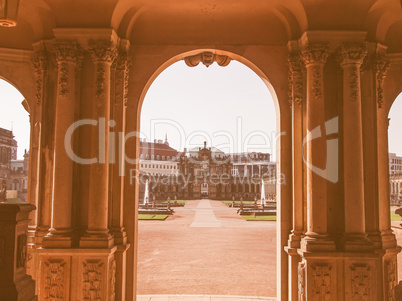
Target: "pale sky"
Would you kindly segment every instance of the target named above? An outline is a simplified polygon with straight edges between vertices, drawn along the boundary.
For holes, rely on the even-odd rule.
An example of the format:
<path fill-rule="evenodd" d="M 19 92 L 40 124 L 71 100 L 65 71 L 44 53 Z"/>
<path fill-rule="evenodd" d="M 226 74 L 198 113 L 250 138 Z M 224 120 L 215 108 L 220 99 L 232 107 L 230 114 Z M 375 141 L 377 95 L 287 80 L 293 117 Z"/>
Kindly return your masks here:
<path fill-rule="evenodd" d="M 0 79 L 0 127 L 10 130 L 13 129 L 14 136 L 18 143 L 18 150 L 17 159 L 23 159 L 24 150 L 27 149 L 29 152 L 30 132 L 29 115 L 28 113 L 21 104 L 24 98 L 18 90 L 13 86 L 7 82 Z"/>
<path fill-rule="evenodd" d="M 141 133 L 151 141 L 155 139 L 164 139 L 166 132 L 168 136 L 168 141 L 172 147 L 181 150 L 185 147 L 189 148 L 201 145 L 206 140 L 209 146 L 214 146 L 226 152 L 257 151 L 267 152 L 273 154 L 276 147 L 276 114 L 273 101 L 268 89 L 261 79 L 250 69 L 237 61 L 233 61 L 226 67 L 220 67 L 215 63 L 208 68 L 201 63 L 196 67 L 189 68 L 183 61 L 179 61 L 163 71 L 152 84 L 146 95 L 142 109 L 141 122 Z M 152 123 L 161 123 L 153 126 Z M 155 129 L 154 134 L 150 129 Z"/>

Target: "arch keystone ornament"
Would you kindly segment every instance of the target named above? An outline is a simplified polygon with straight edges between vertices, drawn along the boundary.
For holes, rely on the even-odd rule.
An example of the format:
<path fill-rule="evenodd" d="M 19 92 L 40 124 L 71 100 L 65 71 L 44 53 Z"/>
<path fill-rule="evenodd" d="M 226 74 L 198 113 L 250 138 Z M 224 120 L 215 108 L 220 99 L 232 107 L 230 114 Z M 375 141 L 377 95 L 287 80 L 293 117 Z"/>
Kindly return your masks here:
<path fill-rule="evenodd" d="M 215 62 L 217 62 L 218 65 L 223 67 L 228 66 L 231 61 L 231 59 L 227 56 L 223 55 L 219 55 L 212 52 L 203 52 L 196 55 L 190 56 L 185 58 L 184 60 L 188 67 L 193 67 L 197 66 L 201 61 L 207 68 Z"/>

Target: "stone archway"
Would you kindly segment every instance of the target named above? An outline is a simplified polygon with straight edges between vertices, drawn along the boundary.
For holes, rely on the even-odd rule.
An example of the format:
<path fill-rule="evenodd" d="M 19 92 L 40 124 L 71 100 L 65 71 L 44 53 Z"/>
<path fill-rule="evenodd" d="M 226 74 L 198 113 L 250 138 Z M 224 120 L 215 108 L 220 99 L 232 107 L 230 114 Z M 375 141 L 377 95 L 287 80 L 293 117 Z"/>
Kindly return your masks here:
<path fill-rule="evenodd" d="M 147 69 L 148 77 L 142 83 L 140 88 L 134 88 L 136 95 L 130 94 L 128 102 L 127 115 L 134 114 L 140 117 L 141 106 L 147 90 L 158 75 L 170 65 L 179 60 L 184 60 L 189 67 L 191 67 L 201 63 L 207 66 L 216 61 L 219 65 L 224 66 L 228 64 L 232 59 L 241 62 L 252 70 L 261 78 L 268 88 L 274 100 L 277 114 L 277 126 L 278 132 L 287 132 L 291 131 L 290 109 L 287 99 L 287 94 L 277 94 L 267 75 L 258 67 L 258 64 L 245 57 L 234 52 L 216 49 L 196 49 L 189 51 L 182 52 L 181 47 L 178 48 L 159 61 L 159 66 L 155 65 L 153 74 Z M 285 247 L 291 226 L 290 206 L 291 208 L 291 187 L 287 185 L 281 185 L 278 189 L 282 197 L 278 197 L 279 201 L 278 204 L 282 209 L 283 216 L 278 216 L 278 220 L 283 222 L 278 224 L 278 230 L 281 234 L 277 244 Z M 289 147 L 282 148 L 281 145 L 290 145 L 290 135 L 284 135 L 280 137 L 277 147 L 278 157 L 279 170 L 284 174 L 291 178 L 291 171 L 288 169 L 291 163 L 285 159 L 290 158 Z M 288 256 L 282 247 L 277 257 L 277 274 L 281 275 L 281 279 L 277 281 L 280 288 L 278 295 L 287 295 L 287 287 L 282 284 L 287 283 L 288 263 Z M 264 58 L 257 56 L 257 61 L 264 64 L 271 74 L 279 82 L 281 78 L 285 79 L 286 75 L 285 69 L 275 74 L 271 69 L 278 70 L 279 66 L 269 69 Z M 138 130 L 140 122 L 133 120 L 127 122 L 127 128 Z M 130 99 L 139 99 L 138 104 L 133 103 L 137 108 L 133 107 L 130 111 Z M 126 200 L 125 208 L 132 205 Z M 275 60 L 272 56 L 269 61 L 274 64 Z M 127 257 L 132 256 L 129 249 Z M 137 72 L 141 73 L 144 71 L 136 69 Z M 150 68 L 145 64 L 144 68 Z M 128 141 L 126 147 L 130 147 Z M 134 56 L 133 60 L 135 63 L 136 59 Z M 280 85 L 278 82 L 278 90 Z"/>

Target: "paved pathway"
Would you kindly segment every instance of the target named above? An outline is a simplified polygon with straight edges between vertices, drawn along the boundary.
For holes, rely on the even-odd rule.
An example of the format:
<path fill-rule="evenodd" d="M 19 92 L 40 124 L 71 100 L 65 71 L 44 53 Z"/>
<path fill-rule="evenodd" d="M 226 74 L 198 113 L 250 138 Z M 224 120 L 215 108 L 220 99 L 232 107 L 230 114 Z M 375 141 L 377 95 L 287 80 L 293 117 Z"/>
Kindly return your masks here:
<path fill-rule="evenodd" d="M 140 301 L 170 301 L 181 300 L 238 301 L 234 299 L 227 299 L 226 295 L 272 297 L 276 295 L 276 222 L 247 222 L 236 213 L 237 209 L 226 207 L 222 202 L 204 199 L 188 201 L 184 207 L 175 208 L 175 214 L 169 217 L 164 221 L 139 221 L 138 279 L 138 294 L 142 295 Z M 235 297 L 239 300 L 250 300 L 250 297 Z M 259 297 L 252 297 L 257 301 Z"/>
<path fill-rule="evenodd" d="M 231 296 L 223 295 L 225 296 L 217 295 L 139 295 L 137 297 L 137 301 L 275 301 L 277 298 L 256 297 L 244 296 Z"/>
<path fill-rule="evenodd" d="M 222 227 L 222 223 L 216 218 L 214 211 L 209 200 L 205 199 L 202 199 L 198 204 L 196 208 L 196 212 L 193 221 L 190 226 L 191 227 Z"/>

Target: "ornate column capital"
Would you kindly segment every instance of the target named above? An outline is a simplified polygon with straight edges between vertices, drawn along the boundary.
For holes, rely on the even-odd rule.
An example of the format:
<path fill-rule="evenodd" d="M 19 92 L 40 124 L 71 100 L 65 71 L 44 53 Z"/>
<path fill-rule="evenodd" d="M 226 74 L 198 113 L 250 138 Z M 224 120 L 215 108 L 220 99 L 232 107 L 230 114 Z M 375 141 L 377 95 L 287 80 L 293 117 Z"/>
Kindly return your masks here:
<path fill-rule="evenodd" d="M 83 52 L 78 43 L 74 41 L 68 40 L 56 40 L 53 44 L 53 54 L 57 63 L 64 62 L 72 62 L 77 64 L 78 63 L 83 60 Z"/>
<path fill-rule="evenodd" d="M 327 44 L 323 43 L 314 43 L 310 45 L 309 45 L 301 50 L 301 57 L 306 66 L 316 64 L 325 64 L 329 54 L 329 47 Z"/>
<path fill-rule="evenodd" d="M 89 43 L 89 50 L 92 56 L 92 58 L 94 62 L 105 62 L 112 63 L 116 57 L 117 55 L 117 50 L 116 46 L 112 41 L 108 40 L 91 40 Z"/>
<path fill-rule="evenodd" d="M 40 52 L 35 52 L 34 56 L 31 59 L 31 65 L 34 70 L 34 72 L 44 71 L 47 67 L 47 58 L 48 58 L 45 52 L 43 51 L 38 51 Z"/>
<path fill-rule="evenodd" d="M 345 65 L 350 64 L 356 64 L 361 65 L 368 52 L 367 47 L 367 45 L 363 43 L 354 43 L 352 44 L 346 44 L 341 46 L 338 50 L 338 58 L 339 62 L 342 67 Z"/>
<path fill-rule="evenodd" d="M 304 68 L 304 64 L 300 56 L 300 53 L 291 53 L 288 58 L 287 62 L 289 69 L 288 79 L 289 81 L 289 104 L 291 105 L 295 102 L 300 105 L 303 100 L 303 83 L 302 72 Z"/>
<path fill-rule="evenodd" d="M 383 90 L 382 85 L 383 87 L 383 82 L 389 69 L 389 60 L 385 58 L 385 55 L 376 54 L 374 58 L 373 62 L 375 73 L 376 71 L 377 89 L 377 97 L 378 107 L 382 109 L 383 101 Z"/>

